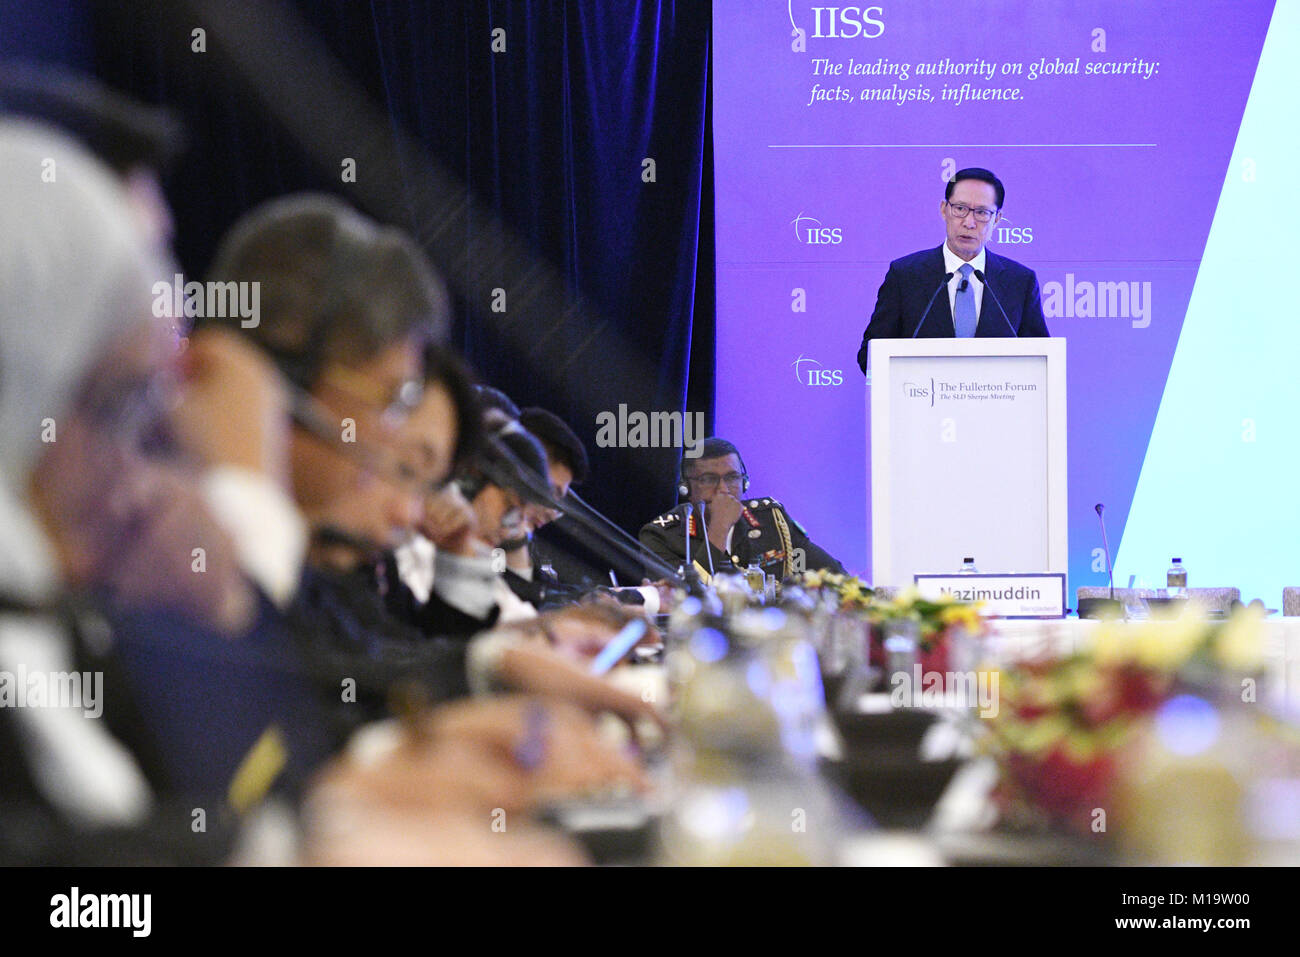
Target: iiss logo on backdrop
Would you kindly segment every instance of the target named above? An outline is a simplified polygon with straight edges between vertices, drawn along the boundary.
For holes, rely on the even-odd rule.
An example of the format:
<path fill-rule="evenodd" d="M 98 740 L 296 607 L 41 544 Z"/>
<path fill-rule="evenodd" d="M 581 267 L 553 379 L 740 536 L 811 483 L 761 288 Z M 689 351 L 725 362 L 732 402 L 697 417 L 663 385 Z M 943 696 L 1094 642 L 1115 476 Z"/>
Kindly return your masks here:
<path fill-rule="evenodd" d="M 812 386 L 838 386 L 843 384 L 843 373 L 841 369 L 826 369 L 820 361 L 802 354 L 792 363 L 795 373 L 796 379 L 801 385 Z"/>
<path fill-rule="evenodd" d="M 787 0 L 787 9 L 793 36 L 818 39 L 869 40 L 879 38 L 885 32 L 884 9 L 880 4 L 868 5 L 826 6 L 803 0 Z"/>
<path fill-rule="evenodd" d="M 1004 216 L 1000 219 L 995 231 L 995 238 L 998 243 L 1010 245 L 1029 244 L 1034 241 L 1032 226 L 1015 226 L 1010 219 Z"/>
<path fill-rule="evenodd" d="M 843 232 L 842 227 L 833 227 L 824 225 L 820 219 L 806 215 L 801 211 L 791 222 L 798 242 L 807 245 L 840 245 L 843 241 Z"/>
<path fill-rule="evenodd" d="M 902 388 L 904 397 L 915 401 L 927 401 L 931 408 L 938 402 L 955 402 L 1013 401 L 1021 394 L 1038 392 L 1039 384 L 1031 382 L 1015 382 L 1008 380 L 996 381 L 975 379 L 953 382 L 931 378 L 928 382 L 903 381 Z"/>

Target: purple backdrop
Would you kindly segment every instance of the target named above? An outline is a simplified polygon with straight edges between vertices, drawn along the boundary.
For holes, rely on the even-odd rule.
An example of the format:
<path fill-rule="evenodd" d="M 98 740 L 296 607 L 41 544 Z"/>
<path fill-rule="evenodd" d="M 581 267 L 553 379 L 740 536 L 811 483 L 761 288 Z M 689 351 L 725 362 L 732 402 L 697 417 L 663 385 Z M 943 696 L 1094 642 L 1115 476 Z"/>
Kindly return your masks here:
<path fill-rule="evenodd" d="M 1271 13 L 1273 2 L 1136 3 L 1100 0 L 1086 6 L 1060 0 L 985 2 L 961 7 L 925 0 L 832 8 L 794 0 L 715 0 L 714 104 L 717 199 L 717 433 L 739 444 L 758 492 L 778 496 L 815 539 L 853 570 L 870 574 L 865 383 L 854 358 L 889 260 L 943 242 L 939 205 L 946 177 L 961 166 L 988 166 L 1006 183 L 1005 219 L 990 248 L 1038 270 L 1051 332 L 1069 340 L 1070 588 L 1105 581 L 1092 552 L 1101 543 L 1092 504 L 1104 500 L 1114 546 L 1125 521 Z M 1074 308 L 1095 282 L 1136 284 L 1137 302 L 1087 317 Z M 961 87 L 1008 97 L 957 102 L 942 97 Z M 1041 60 L 1079 71 L 1030 77 Z M 944 71 L 946 63 L 971 72 L 918 73 L 920 63 Z M 849 75 L 862 64 L 878 72 Z"/>

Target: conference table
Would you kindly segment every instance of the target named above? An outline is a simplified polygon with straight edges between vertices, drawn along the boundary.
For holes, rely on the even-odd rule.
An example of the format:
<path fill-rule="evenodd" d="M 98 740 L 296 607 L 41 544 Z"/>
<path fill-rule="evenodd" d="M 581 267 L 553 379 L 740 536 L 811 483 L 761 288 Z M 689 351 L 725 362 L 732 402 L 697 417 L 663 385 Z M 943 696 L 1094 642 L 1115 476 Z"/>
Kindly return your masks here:
<path fill-rule="evenodd" d="M 835 855 L 837 863 L 848 865 L 902 865 L 939 866 L 955 864 L 1040 863 L 1073 864 L 1109 863 L 1079 851 L 1078 846 L 1046 836 L 1036 840 L 991 831 L 992 813 L 989 796 L 998 773 L 991 759 L 964 751 L 961 765 L 927 820 L 902 827 L 872 823 L 871 819 L 848 815 L 845 820 L 858 822 L 843 832 Z M 988 662 L 1000 664 L 1041 654 L 1064 655 L 1083 647 L 1102 624 L 1095 620 L 1070 618 L 1055 620 L 992 620 L 982 648 Z M 1258 702 L 1300 727 L 1300 617 L 1276 617 L 1264 620 L 1264 666 L 1260 675 Z M 667 811 L 673 784 L 665 778 L 666 794 L 643 813 L 623 806 L 612 818 L 588 807 L 571 818 L 571 831 L 580 834 L 620 828 L 653 827 L 653 819 Z M 662 697 L 669 692 L 663 667 L 656 664 L 619 668 L 614 679 L 629 690 Z M 819 758 L 825 766 L 844 758 L 845 738 L 835 732 L 835 724 L 828 719 L 818 735 Z M 947 727 L 949 748 L 963 722 L 970 722 L 969 709 L 942 708 L 931 737 L 942 737 Z M 861 696 L 857 708 L 863 715 L 889 711 L 889 695 L 878 692 Z M 1265 863 L 1296 863 L 1289 859 L 1300 847 L 1300 832 L 1270 852 L 1281 857 Z M 618 861 L 627 863 L 652 863 L 654 851 L 649 846 Z M 1141 622 L 1115 624 L 1119 628 L 1141 627 Z"/>

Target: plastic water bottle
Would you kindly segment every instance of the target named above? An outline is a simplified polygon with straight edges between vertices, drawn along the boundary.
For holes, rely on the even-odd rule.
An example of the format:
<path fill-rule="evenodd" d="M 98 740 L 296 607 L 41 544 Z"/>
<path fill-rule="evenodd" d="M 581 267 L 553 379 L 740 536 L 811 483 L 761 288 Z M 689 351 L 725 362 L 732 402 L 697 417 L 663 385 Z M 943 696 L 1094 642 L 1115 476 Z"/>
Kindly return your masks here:
<path fill-rule="evenodd" d="M 1176 557 L 1172 559 L 1172 564 L 1167 573 L 1167 586 L 1169 598 L 1186 598 L 1188 594 L 1187 589 L 1187 573 L 1180 558 Z"/>
<path fill-rule="evenodd" d="M 961 575 L 972 575 L 978 573 L 973 557 L 965 557 L 961 567 L 957 573 Z"/>

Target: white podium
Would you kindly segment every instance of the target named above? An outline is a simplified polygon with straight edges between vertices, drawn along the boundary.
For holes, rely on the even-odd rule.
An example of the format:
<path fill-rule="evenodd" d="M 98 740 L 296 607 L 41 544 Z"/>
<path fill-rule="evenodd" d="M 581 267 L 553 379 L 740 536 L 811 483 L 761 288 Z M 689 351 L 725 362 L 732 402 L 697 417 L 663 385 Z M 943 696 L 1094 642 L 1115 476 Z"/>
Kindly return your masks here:
<path fill-rule="evenodd" d="M 911 585 L 914 575 L 954 573 L 970 555 L 981 573 L 1067 573 L 1066 340 L 1059 338 L 927 338 L 872 340 L 869 352 L 870 455 L 873 576 L 875 585 Z"/>

